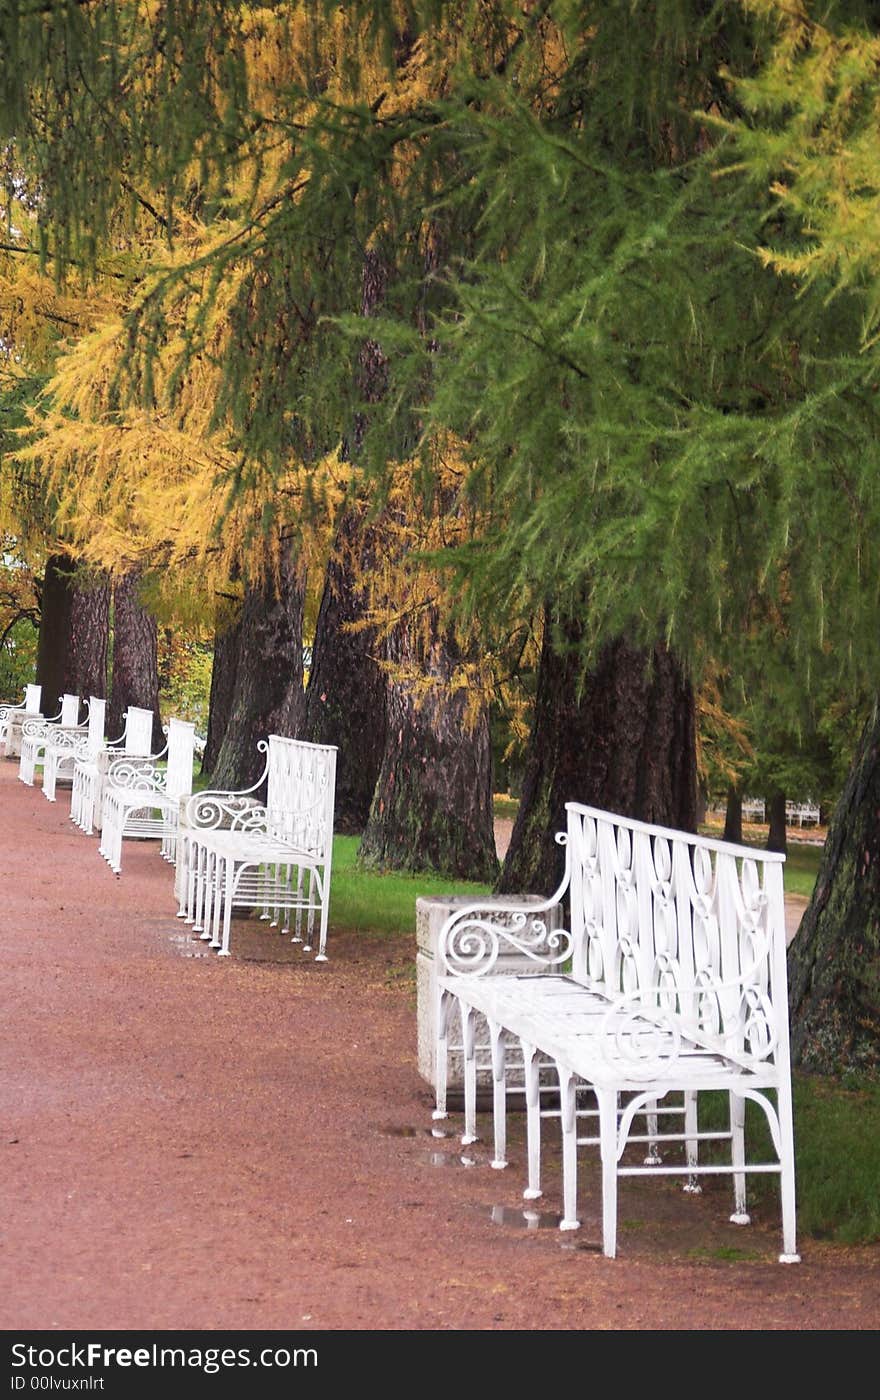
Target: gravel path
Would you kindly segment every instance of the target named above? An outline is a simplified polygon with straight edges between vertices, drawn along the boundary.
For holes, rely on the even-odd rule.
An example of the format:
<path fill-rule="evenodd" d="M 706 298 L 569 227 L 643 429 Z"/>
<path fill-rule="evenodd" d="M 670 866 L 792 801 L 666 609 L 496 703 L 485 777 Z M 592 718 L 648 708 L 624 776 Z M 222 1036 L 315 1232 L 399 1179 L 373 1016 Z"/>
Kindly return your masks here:
<path fill-rule="evenodd" d="M 245 953 L 224 961 L 204 955 L 175 918 L 170 872 L 153 845 L 127 843 L 121 880 L 112 875 L 90 840 L 70 826 L 66 791 L 54 806 L 18 782 L 15 763 L 0 762 L 0 945 L 5 987 L 0 1133 L 3 1202 L 0 1253 L 0 1328 L 129 1329 L 372 1329 L 875 1328 L 880 1322 L 880 1249 L 847 1250 L 805 1240 L 801 1267 L 779 1267 L 776 1212 L 744 1232 L 727 1224 L 726 1194 L 688 1197 L 662 1181 L 621 1191 L 621 1258 L 601 1258 L 595 1176 L 584 1172 L 583 1228 L 575 1241 L 547 1228 L 560 1204 L 558 1178 L 551 1173 L 540 1217 L 523 1220 L 519 1161 L 504 1173 L 490 1171 L 482 1143 L 464 1167 L 454 1141 L 430 1137 L 430 1094 L 415 1070 L 414 941 L 331 931 L 330 963 L 278 961 L 278 937 L 259 927 L 238 941 Z"/>

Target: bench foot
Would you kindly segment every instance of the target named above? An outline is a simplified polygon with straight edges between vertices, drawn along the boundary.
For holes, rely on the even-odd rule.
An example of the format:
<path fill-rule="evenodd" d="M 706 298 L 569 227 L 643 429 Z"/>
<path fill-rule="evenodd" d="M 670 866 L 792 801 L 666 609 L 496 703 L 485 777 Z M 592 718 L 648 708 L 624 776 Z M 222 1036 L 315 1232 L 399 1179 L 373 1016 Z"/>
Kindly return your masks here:
<path fill-rule="evenodd" d="M 490 1163 L 491 1168 L 497 1170 L 507 1169 L 508 1163 L 506 1160 L 492 1160 Z"/>
<path fill-rule="evenodd" d="M 227 957 L 231 956 L 231 951 L 220 948 L 217 953 L 218 957 Z"/>
<path fill-rule="evenodd" d="M 572 1231 L 580 1228 L 580 1221 L 563 1219 L 560 1223 L 559 1226 L 560 1231 Z"/>
<path fill-rule="evenodd" d="M 796 1264 L 801 1262 L 801 1256 L 798 1254 L 786 1254 L 784 1253 L 779 1255 L 779 1262 L 782 1264 Z"/>
<path fill-rule="evenodd" d="M 328 958 L 326 954 L 320 953 L 316 955 L 315 960 L 317 962 L 327 962 Z"/>
<path fill-rule="evenodd" d="M 654 1166 L 662 1164 L 662 1156 L 657 1152 L 653 1152 L 646 1156 L 643 1161 L 643 1164 L 647 1166 Z"/>
<path fill-rule="evenodd" d="M 690 1194 L 702 1194 L 702 1185 L 697 1182 L 686 1182 L 682 1187 L 683 1192 Z"/>
<path fill-rule="evenodd" d="M 523 1199 L 528 1200 L 535 1200 L 542 1197 L 543 1193 L 540 1189 L 526 1188 L 523 1192 Z"/>
<path fill-rule="evenodd" d="M 462 1146 L 468 1146 L 480 1140 L 476 1134 L 463 1134 L 460 1140 Z"/>
<path fill-rule="evenodd" d="M 432 1120 L 438 1121 L 447 1119 L 448 1114 L 445 1110 L 435 1109 L 432 1113 Z"/>
<path fill-rule="evenodd" d="M 742 1226 L 751 1224 L 751 1216 L 747 1213 L 734 1213 L 729 1218 L 731 1223 Z"/>

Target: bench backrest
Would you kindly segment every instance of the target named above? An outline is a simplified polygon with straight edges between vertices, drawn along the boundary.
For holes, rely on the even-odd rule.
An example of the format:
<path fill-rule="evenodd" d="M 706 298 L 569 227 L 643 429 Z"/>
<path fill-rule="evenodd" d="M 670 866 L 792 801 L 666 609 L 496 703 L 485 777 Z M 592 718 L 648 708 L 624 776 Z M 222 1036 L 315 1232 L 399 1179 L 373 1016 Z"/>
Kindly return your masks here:
<path fill-rule="evenodd" d="M 66 693 L 61 697 L 62 704 L 60 718 L 60 728 L 76 728 L 79 723 L 79 713 L 80 703 L 79 696 Z"/>
<path fill-rule="evenodd" d="M 125 714 L 124 753 L 129 756 L 149 756 L 151 752 L 153 720 L 153 710 L 129 706 Z"/>
<path fill-rule="evenodd" d="M 193 723 L 172 718 L 169 722 L 168 735 L 168 752 L 165 787 L 167 797 L 178 798 L 190 795 L 192 791 L 193 761 L 195 728 Z"/>
<path fill-rule="evenodd" d="M 24 710 L 26 715 L 40 715 L 42 685 L 28 684 L 25 688 L 25 693 Z"/>
<path fill-rule="evenodd" d="M 97 754 L 103 746 L 104 739 L 106 708 L 106 699 L 90 696 L 88 702 L 88 726 L 86 744 L 87 751 L 91 755 Z"/>
<path fill-rule="evenodd" d="M 336 747 L 317 745 L 270 734 L 268 744 L 267 802 L 267 828 L 270 833 L 319 858 L 326 856 L 332 844 L 335 794 Z"/>
<path fill-rule="evenodd" d="M 572 976 L 615 997 L 625 996 L 650 1008 L 673 1013 L 686 1036 L 749 1063 L 774 1057 L 781 1042 L 787 1059 L 788 1019 L 782 854 L 746 848 L 641 823 L 573 803 L 567 805 L 567 882 L 569 886 Z"/>

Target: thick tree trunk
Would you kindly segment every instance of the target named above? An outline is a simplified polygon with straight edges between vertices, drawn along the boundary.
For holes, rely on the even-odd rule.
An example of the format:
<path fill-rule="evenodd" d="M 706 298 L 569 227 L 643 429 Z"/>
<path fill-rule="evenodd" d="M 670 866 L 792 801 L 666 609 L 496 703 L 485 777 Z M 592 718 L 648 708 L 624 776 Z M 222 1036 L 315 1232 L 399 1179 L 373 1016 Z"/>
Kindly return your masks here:
<path fill-rule="evenodd" d="M 864 730 L 846 785 L 830 825 L 813 897 L 788 953 L 793 1061 L 806 1069 L 833 1075 L 849 1070 L 877 1072 L 880 1067 L 880 706 Z"/>
<path fill-rule="evenodd" d="M 785 853 L 787 848 L 786 800 L 784 792 L 774 791 L 766 801 L 769 817 L 769 829 L 767 843 L 767 850 Z"/>
<path fill-rule="evenodd" d="M 161 725 L 157 652 L 157 621 L 141 604 L 139 598 L 140 577 L 136 570 L 119 578 L 114 587 L 114 635 L 110 701 L 108 708 L 107 729 L 112 738 L 123 733 L 125 711 L 131 706 L 153 710 L 152 752 L 157 753 L 164 747 L 165 741 Z"/>
<path fill-rule="evenodd" d="M 743 841 L 742 814 L 742 796 L 739 791 L 732 787 L 728 789 L 723 837 L 725 841 L 741 845 Z"/>
<path fill-rule="evenodd" d="M 363 619 L 365 607 L 363 580 L 376 561 L 376 531 L 364 524 L 362 513 L 352 510 L 346 513 L 340 524 L 318 614 L 306 700 L 305 737 L 311 742 L 337 745 L 336 830 L 345 834 L 361 834 L 366 826 L 384 751 L 386 731 L 385 703 L 386 679 L 375 658 L 376 640 L 372 629 L 350 630 L 350 625 Z"/>
<path fill-rule="evenodd" d="M 103 579 L 86 586 L 74 586 L 71 580 L 76 564 L 68 555 L 54 555 L 47 561 L 41 595 L 41 616 L 35 680 L 43 687 L 43 714 L 57 714 L 59 696 L 64 693 L 77 693 L 85 700 L 92 693 L 100 698 L 106 695 L 107 658 L 109 617 L 109 587 Z"/>
<path fill-rule="evenodd" d="M 227 626 L 221 628 L 219 623 L 215 633 L 206 742 L 201 765 L 201 773 L 212 775 L 216 766 L 232 710 L 238 666 L 241 636 L 241 614 Z"/>
<path fill-rule="evenodd" d="M 259 779 L 265 760 L 256 745 L 273 733 L 296 738 L 302 734 L 305 714 L 302 647 L 304 588 L 301 573 L 289 545 L 283 544 L 277 580 L 270 571 L 262 583 L 246 587 L 241 616 L 238 664 L 229 718 L 212 777 L 214 787 L 236 790 L 249 787 Z"/>
<path fill-rule="evenodd" d="M 578 624 L 569 624 L 557 638 L 547 622 L 537 682 L 535 717 L 529 744 L 521 803 L 498 887 L 499 891 L 550 894 L 561 878 L 565 858 L 553 835 L 565 829 L 565 801 L 577 801 L 622 815 L 686 831 L 695 831 L 697 790 L 695 744 L 695 712 L 692 688 L 676 658 L 660 643 L 649 653 L 617 640 L 603 648 L 597 665 L 579 686 Z"/>
<path fill-rule="evenodd" d="M 360 851 L 365 866 L 380 869 L 433 870 L 453 878 L 491 881 L 498 870 L 493 831 L 491 760 L 488 709 L 481 706 L 474 723 L 467 710 L 474 700 L 465 689 L 452 690 L 451 681 L 461 658 L 452 635 L 438 627 L 436 617 L 429 645 L 402 624 L 389 640 L 388 659 L 403 675 L 389 679 L 387 690 L 387 736 L 382 765 Z M 434 686 L 418 694 L 407 674 L 430 678 Z"/>

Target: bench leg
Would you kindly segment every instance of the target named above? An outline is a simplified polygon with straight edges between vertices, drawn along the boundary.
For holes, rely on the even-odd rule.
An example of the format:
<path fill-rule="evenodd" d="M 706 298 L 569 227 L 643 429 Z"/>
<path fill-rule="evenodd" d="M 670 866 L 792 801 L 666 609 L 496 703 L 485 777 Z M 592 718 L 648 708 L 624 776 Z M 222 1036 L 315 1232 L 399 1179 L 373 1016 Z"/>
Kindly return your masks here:
<path fill-rule="evenodd" d="M 577 1215 L 577 1136 L 576 1083 L 575 1076 L 565 1068 L 557 1066 L 559 1078 L 562 1135 L 563 1143 L 563 1218 L 559 1225 L 560 1230 L 571 1231 L 581 1227 Z"/>
<path fill-rule="evenodd" d="M 646 1105 L 646 1123 L 649 1140 L 647 1153 L 644 1159 L 644 1165 L 660 1165 L 662 1161 L 662 1156 L 656 1140 L 659 1131 L 658 1127 L 657 1100 L 651 1100 Z"/>
<path fill-rule="evenodd" d="M 745 1162 L 745 1141 L 744 1137 L 745 1119 L 745 1099 L 731 1092 L 729 1095 L 732 1163 L 734 1167 L 742 1167 Z M 734 1187 L 735 1207 L 730 1219 L 732 1224 L 747 1225 L 751 1223 L 747 1210 L 746 1177 L 744 1171 L 734 1172 Z"/>
<path fill-rule="evenodd" d="M 435 1101 L 435 1108 L 432 1115 L 433 1120 L 447 1119 L 448 1043 L 448 1033 L 450 1016 L 454 1005 L 453 999 L 448 993 L 440 992 L 436 1001 Z"/>
<path fill-rule="evenodd" d="M 696 1135 L 698 1131 L 698 1119 L 697 1094 L 693 1091 L 685 1091 L 684 1096 L 686 1146 L 686 1158 L 688 1167 L 695 1167 L 698 1163 L 698 1140 Z M 687 1179 L 682 1189 L 687 1193 L 696 1194 L 702 1194 L 702 1187 L 696 1175 L 691 1175 Z"/>
<path fill-rule="evenodd" d="M 230 943 L 234 874 L 234 861 L 230 858 L 226 858 L 221 864 L 218 859 L 216 881 L 216 895 L 218 906 L 218 922 L 222 911 L 223 927 L 221 945 L 217 956 L 230 956 Z M 221 887 L 223 892 L 221 896 Z"/>
<path fill-rule="evenodd" d="M 506 1048 L 501 1027 L 490 1021 L 489 1025 L 493 1080 L 494 1157 L 490 1164 L 493 1169 L 502 1170 L 508 1165 L 506 1155 Z"/>
<path fill-rule="evenodd" d="M 476 1013 L 469 1007 L 462 1010 L 463 1067 L 465 1116 L 464 1133 L 461 1138 L 462 1145 L 467 1146 L 477 1141 L 476 1124 L 476 1048 L 475 1043 L 476 1021 Z"/>
<path fill-rule="evenodd" d="M 617 1095 L 615 1091 L 604 1089 L 596 1089 L 599 1112 L 600 1142 L 602 1179 L 603 1235 L 603 1254 L 610 1259 L 616 1257 L 617 1205 L 617 1120 Z"/>
<path fill-rule="evenodd" d="M 523 1193 L 524 1199 L 533 1200 L 540 1198 L 542 1194 L 540 1179 L 540 1149 L 541 1135 L 540 1112 L 540 1069 L 535 1047 L 521 1040 L 524 1069 L 526 1096 L 527 1124 L 528 1185 Z"/>
<path fill-rule="evenodd" d="M 441 992 L 436 1003 L 436 1026 L 437 1030 L 435 1068 L 435 1083 L 436 1105 L 432 1115 L 433 1120 L 442 1120 L 447 1118 L 448 1042 L 448 1027 L 454 999 L 447 993 Z"/>
<path fill-rule="evenodd" d="M 780 1158 L 781 1170 L 780 1188 L 783 1231 L 783 1252 L 779 1257 L 780 1263 L 797 1263 L 801 1261 L 796 1249 L 795 1165 L 794 1158 L 792 1096 L 790 1083 L 783 1083 L 778 1090 L 778 1110 L 781 1146 Z"/>

